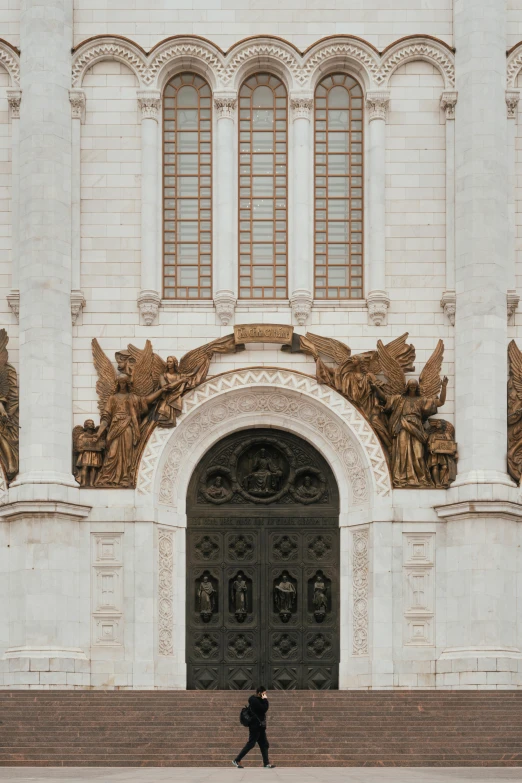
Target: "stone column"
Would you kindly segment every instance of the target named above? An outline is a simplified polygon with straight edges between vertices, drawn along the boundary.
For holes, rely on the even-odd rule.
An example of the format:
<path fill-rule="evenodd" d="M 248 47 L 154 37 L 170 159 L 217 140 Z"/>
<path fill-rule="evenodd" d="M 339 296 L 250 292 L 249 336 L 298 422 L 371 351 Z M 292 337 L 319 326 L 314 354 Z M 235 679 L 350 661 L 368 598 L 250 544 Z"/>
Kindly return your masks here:
<path fill-rule="evenodd" d="M 516 550 L 522 516 L 519 495 L 506 472 L 507 431 L 506 390 L 507 366 L 507 333 L 506 294 L 509 279 L 507 121 L 505 98 L 506 64 L 505 44 L 507 0 L 456 0 L 454 15 L 457 83 L 459 106 L 455 122 L 456 220 L 456 297 L 455 342 L 456 431 L 459 455 L 457 479 L 447 492 L 446 504 L 435 509 L 446 524 L 444 578 L 446 605 L 444 648 L 436 664 L 438 684 L 467 688 L 518 686 L 517 609 Z"/>
<path fill-rule="evenodd" d="M 235 211 L 236 167 L 234 151 L 235 124 L 234 119 L 237 102 L 237 92 L 218 92 L 213 95 L 216 118 L 216 139 L 214 148 L 216 159 L 216 182 L 214 188 L 216 223 L 216 249 L 213 266 L 214 272 L 214 302 L 218 317 L 222 325 L 228 325 L 233 319 L 237 296 L 238 285 L 237 252 Z"/>
<path fill-rule="evenodd" d="M 506 102 L 508 123 L 507 138 L 508 168 L 509 175 L 508 188 L 508 250 L 509 254 L 508 271 L 507 310 L 508 324 L 514 323 L 514 315 L 517 309 L 520 298 L 516 290 L 516 274 L 515 270 L 516 256 L 516 174 L 516 142 L 518 107 L 520 96 L 520 90 L 506 90 L 505 96 Z"/>
<path fill-rule="evenodd" d="M 378 91 L 369 91 L 366 96 L 369 124 L 368 161 L 369 172 L 368 183 L 368 239 L 369 261 L 367 267 L 369 273 L 367 302 L 368 308 L 368 324 L 377 326 L 386 325 L 390 300 L 385 288 L 385 233 L 386 223 L 385 200 L 385 161 L 386 139 L 386 114 L 391 94 L 386 89 Z"/>
<path fill-rule="evenodd" d="M 457 85 L 459 97 L 459 109 L 455 127 L 456 155 L 456 338 L 455 346 L 456 398 L 456 427 L 459 446 L 459 475 L 456 483 L 512 483 L 506 474 L 506 446 L 507 430 L 506 415 L 507 338 L 506 295 L 508 284 L 508 257 L 507 206 L 508 202 L 507 125 L 505 98 L 506 67 L 505 42 L 506 18 L 506 0 L 493 4 L 488 0 L 462 0 L 455 5 L 454 21 Z"/>
<path fill-rule="evenodd" d="M 19 320 L 19 303 L 20 299 L 19 284 L 19 232 L 20 228 L 19 197 L 19 126 L 22 90 L 14 89 L 7 89 L 7 98 L 11 115 L 11 209 L 12 231 L 11 258 L 11 290 L 7 297 L 8 303 L 17 321 Z"/>
<path fill-rule="evenodd" d="M 161 221 L 159 195 L 159 170 L 160 166 L 158 121 L 161 105 L 161 93 L 156 90 L 140 90 L 137 95 L 142 118 L 141 127 L 141 289 L 138 299 L 138 307 L 145 325 L 150 326 L 157 317 L 161 300 L 159 278 L 162 265 L 159 250 L 161 245 L 159 238 Z"/>
<path fill-rule="evenodd" d="M 70 89 L 69 94 L 72 115 L 71 132 L 72 139 L 71 148 L 72 171 L 71 192 L 71 287 L 71 313 L 73 326 L 75 324 L 78 316 L 85 304 L 85 299 L 81 289 L 81 125 L 84 119 L 85 111 L 85 92 L 80 89 Z"/>
<path fill-rule="evenodd" d="M 313 218 L 312 209 L 313 197 L 312 164 L 313 146 L 311 140 L 311 118 L 313 107 L 313 98 L 311 94 L 294 94 L 290 99 L 293 123 L 293 202 L 290 223 L 292 227 L 291 239 L 293 248 L 289 278 L 290 286 L 290 302 L 294 318 L 300 326 L 305 325 L 312 308 L 314 284 L 313 277 L 314 254 L 312 248 L 312 236 Z"/>
<path fill-rule="evenodd" d="M 446 240 L 445 256 L 446 270 L 446 287 L 441 299 L 441 306 L 451 326 L 455 324 L 456 297 L 455 290 L 455 108 L 458 96 L 456 91 L 443 91 L 440 104 L 445 113 L 446 121 Z"/>
<path fill-rule="evenodd" d="M 10 637 L 6 652 L 13 684 L 43 686 L 67 684 L 67 671 L 74 671 L 74 658 L 85 658 L 85 651 L 79 648 L 80 626 L 79 574 L 80 566 L 80 520 L 89 513 L 89 507 L 80 505 L 80 490 L 71 473 L 72 423 L 71 224 L 71 111 L 69 100 L 71 61 L 73 0 L 24 0 L 21 5 L 20 27 L 21 49 L 21 85 L 25 99 L 20 118 L 20 235 L 19 239 L 20 337 L 20 473 L 9 489 L 9 503 L 0 507 L 0 524 L 9 524 L 11 546 L 8 560 L 12 590 L 9 621 Z M 68 664 L 55 663 L 55 659 L 65 659 Z"/>

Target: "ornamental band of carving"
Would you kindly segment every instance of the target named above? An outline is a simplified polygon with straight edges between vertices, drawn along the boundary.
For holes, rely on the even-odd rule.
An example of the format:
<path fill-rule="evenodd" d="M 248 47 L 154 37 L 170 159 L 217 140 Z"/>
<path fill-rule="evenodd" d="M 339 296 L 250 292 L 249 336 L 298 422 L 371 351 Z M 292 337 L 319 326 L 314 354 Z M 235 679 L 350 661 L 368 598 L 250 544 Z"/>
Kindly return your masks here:
<path fill-rule="evenodd" d="M 159 642 L 159 655 L 169 656 L 173 654 L 173 546 L 173 531 L 163 528 L 158 528 L 158 554 L 159 558 L 158 569 L 158 590 Z"/>
<path fill-rule="evenodd" d="M 360 530 L 355 530 L 352 535 L 352 542 L 353 554 L 352 558 L 353 580 L 353 632 L 352 649 L 353 655 L 358 656 L 368 655 L 369 649 L 368 645 L 369 627 L 368 601 L 369 597 L 369 530 L 367 528 Z"/>

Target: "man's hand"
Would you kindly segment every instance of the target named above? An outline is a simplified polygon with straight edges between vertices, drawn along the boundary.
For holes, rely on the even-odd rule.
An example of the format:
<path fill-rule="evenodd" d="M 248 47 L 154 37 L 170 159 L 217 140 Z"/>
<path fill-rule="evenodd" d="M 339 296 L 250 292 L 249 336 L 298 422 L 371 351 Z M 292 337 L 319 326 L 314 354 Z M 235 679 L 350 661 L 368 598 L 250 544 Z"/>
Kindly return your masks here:
<path fill-rule="evenodd" d="M 264 692 L 261 697 L 263 699 L 267 699 L 267 695 L 266 692 Z"/>

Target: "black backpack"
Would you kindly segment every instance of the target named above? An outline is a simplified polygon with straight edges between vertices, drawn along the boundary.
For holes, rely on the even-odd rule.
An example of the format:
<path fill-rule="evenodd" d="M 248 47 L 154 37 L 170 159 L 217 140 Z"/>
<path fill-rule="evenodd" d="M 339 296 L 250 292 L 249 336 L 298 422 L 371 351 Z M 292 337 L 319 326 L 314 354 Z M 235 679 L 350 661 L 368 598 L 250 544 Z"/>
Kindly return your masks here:
<path fill-rule="evenodd" d="M 248 728 L 252 725 L 254 717 L 248 705 L 245 705 L 240 712 L 240 722 L 243 726 Z"/>

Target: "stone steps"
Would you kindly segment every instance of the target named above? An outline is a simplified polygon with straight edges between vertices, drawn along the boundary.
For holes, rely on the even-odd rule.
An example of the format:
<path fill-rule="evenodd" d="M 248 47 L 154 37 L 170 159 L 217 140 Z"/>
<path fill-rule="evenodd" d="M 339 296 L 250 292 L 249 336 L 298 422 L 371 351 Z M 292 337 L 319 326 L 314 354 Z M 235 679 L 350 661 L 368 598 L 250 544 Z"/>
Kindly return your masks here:
<path fill-rule="evenodd" d="M 289 766 L 522 766 L 521 737 L 522 691 L 389 691 L 271 692 L 268 731 L 274 764 Z M 0 692 L 0 766 L 228 766 L 246 740 L 247 730 L 239 725 L 239 710 L 248 698 L 248 693 L 231 691 L 63 691 L 15 690 Z M 261 764 L 258 748 L 244 760 L 247 767 Z"/>

